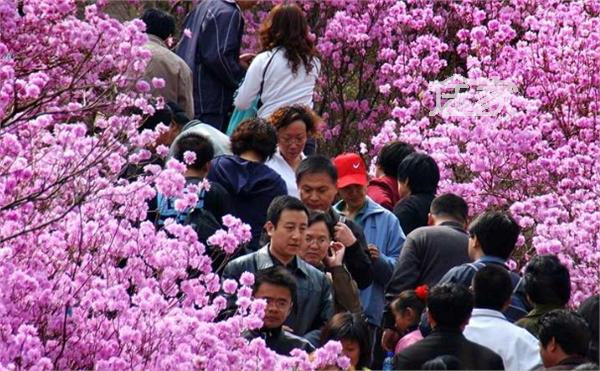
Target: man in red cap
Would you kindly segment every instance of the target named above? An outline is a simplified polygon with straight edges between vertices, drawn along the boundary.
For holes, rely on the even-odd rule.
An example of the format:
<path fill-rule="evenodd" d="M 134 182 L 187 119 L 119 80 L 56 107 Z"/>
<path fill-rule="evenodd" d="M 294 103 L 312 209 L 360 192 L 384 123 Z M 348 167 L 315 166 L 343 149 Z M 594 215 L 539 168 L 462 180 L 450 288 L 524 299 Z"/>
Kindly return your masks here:
<path fill-rule="evenodd" d="M 368 182 L 366 165 L 361 156 L 355 153 L 345 153 L 335 158 L 333 162 L 338 172 L 337 189 L 342 200 L 334 206 L 335 210 L 352 220 L 363 228 L 373 266 L 374 284 L 360 291 L 360 299 L 374 338 L 373 344 L 378 344 L 376 338 L 381 322 L 385 302 L 384 297 L 384 290 L 385 286 L 392 276 L 394 265 L 400 253 L 401 246 L 406 238 L 395 215 L 375 202 L 367 196 L 367 188 Z M 372 366 L 378 368 L 377 363 Z"/>

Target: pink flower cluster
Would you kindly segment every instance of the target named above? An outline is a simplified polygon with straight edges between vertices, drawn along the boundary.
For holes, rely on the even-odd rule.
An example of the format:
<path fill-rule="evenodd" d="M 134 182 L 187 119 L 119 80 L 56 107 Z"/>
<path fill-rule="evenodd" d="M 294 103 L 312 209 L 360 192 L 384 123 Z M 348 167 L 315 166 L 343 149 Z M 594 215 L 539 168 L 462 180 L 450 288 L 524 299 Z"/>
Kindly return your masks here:
<path fill-rule="evenodd" d="M 226 226 L 228 230 L 226 231 L 222 229 L 218 230 L 215 234 L 208 239 L 208 244 L 212 246 L 217 246 L 223 249 L 228 254 L 233 254 L 239 246 L 245 244 L 251 240 L 251 230 L 249 225 L 242 222 L 241 220 L 230 215 L 224 216 L 222 221 L 224 226 Z"/>

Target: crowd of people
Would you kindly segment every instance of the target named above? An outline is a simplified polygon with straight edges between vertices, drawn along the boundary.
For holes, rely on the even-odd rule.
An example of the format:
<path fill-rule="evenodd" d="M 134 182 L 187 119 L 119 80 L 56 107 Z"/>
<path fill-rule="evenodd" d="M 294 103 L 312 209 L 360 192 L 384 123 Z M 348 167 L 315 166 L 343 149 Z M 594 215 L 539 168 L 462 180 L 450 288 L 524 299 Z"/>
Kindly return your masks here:
<path fill-rule="evenodd" d="M 490 210 L 470 220 L 468 203 L 457 194 L 437 194 L 440 173 L 434 158 L 400 141 L 386 144 L 377 155 L 375 175 L 370 178 L 362 155 L 348 151 L 331 158 L 315 152 L 315 140 L 319 118 L 312 110 L 312 98 L 321 66 L 301 8 L 293 4 L 280 4 L 272 9 L 259 30 L 262 49 L 258 54 L 239 54 L 244 25 L 241 11 L 255 5 L 253 1 L 203 0 L 191 11 L 183 26 L 190 32 L 182 37 L 174 54 L 164 41 L 175 32 L 174 18 L 159 10 L 150 8 L 144 14 L 152 57 L 144 78 L 163 78 L 165 86 L 153 92 L 169 103 L 144 122 L 144 130 L 163 122 L 170 127 L 158 141 L 171 147 L 169 156 L 189 165 L 184 175 L 190 185 L 208 181 L 211 189 L 202 192 L 192 214 L 175 210 L 173 200 L 160 195 L 150 204 L 148 217 L 160 228 L 169 217 L 193 225 L 202 243 L 215 231 L 224 215 L 232 214 L 251 226 L 252 240 L 233 255 L 214 254 L 213 269 L 224 279 L 239 279 L 244 272 L 255 273 L 253 296 L 267 301 L 263 328 L 243 333 L 247 339 L 262 337 L 270 349 L 287 356 L 296 347 L 310 352 L 330 340 L 339 340 L 354 369 L 389 367 L 391 359 L 394 369 L 598 369 L 598 295 L 588 299 L 575 311 L 569 309 L 571 286 L 569 271 L 555 255 L 533 256 L 521 275 L 507 267 L 521 230 L 507 211 Z M 235 311 L 236 298 L 230 295 L 222 318 Z M 254 109 L 254 113 L 236 123 L 234 111 Z M 140 169 L 128 169 L 128 177 Z"/>

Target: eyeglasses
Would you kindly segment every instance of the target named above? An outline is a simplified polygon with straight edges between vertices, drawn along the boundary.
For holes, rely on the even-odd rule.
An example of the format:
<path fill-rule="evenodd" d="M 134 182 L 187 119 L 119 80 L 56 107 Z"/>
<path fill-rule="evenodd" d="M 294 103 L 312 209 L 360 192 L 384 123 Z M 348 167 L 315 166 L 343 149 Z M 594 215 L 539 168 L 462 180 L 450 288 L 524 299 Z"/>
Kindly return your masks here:
<path fill-rule="evenodd" d="M 280 137 L 279 140 L 284 144 L 290 144 L 294 143 L 297 144 L 301 144 L 307 140 L 306 136 L 301 136 L 303 137 Z"/>
<path fill-rule="evenodd" d="M 257 299 L 264 299 L 267 303 L 267 305 L 271 305 L 276 307 L 277 309 L 282 310 L 287 309 L 291 304 L 292 303 L 288 300 L 284 299 L 280 299 L 268 297 L 257 297 Z"/>
<path fill-rule="evenodd" d="M 311 237 L 307 237 L 306 239 L 306 243 L 309 245 L 315 243 L 320 246 L 325 245 L 330 243 L 329 239 L 325 237 L 315 238 Z"/>

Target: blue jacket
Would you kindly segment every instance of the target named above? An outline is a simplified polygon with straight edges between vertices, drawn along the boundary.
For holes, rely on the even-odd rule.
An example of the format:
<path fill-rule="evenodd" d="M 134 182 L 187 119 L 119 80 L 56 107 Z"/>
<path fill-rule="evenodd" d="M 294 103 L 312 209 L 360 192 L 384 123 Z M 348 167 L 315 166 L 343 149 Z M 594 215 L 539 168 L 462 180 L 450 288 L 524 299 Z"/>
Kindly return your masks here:
<path fill-rule="evenodd" d="M 400 253 L 400 249 L 406 237 L 395 215 L 367 197 L 365 205 L 357 214 L 354 221 L 362 227 L 368 244 L 373 244 L 378 247 L 380 254 L 379 258 L 371 262 L 374 278 L 373 284 L 361 290 L 360 295 L 361 303 L 369 323 L 379 326 L 381 323 L 385 302 L 384 297 L 384 289 L 392 275 L 395 263 Z M 339 212 L 343 210 L 345 206 L 343 201 L 339 201 L 334 207 Z"/>
<path fill-rule="evenodd" d="M 177 47 L 177 54 L 185 61 L 192 71 L 193 75 L 193 87 L 194 109 L 196 117 L 206 113 L 215 114 L 226 114 L 233 103 L 233 95 L 242 79 L 244 72 L 239 63 L 240 47 L 244 26 L 244 22 L 239 8 L 234 1 L 216 0 L 204 0 L 199 3 L 184 21 L 183 29 L 188 28 L 192 33 L 191 39 L 183 35 Z"/>
<path fill-rule="evenodd" d="M 218 183 L 225 188 L 231 197 L 233 208 L 232 214 L 251 226 L 252 238 L 249 248 L 255 251 L 260 248 L 260 237 L 266 220 L 267 210 L 271 202 L 275 197 L 287 194 L 287 188 L 285 183 L 279 175 L 264 164 L 248 161 L 233 155 L 224 155 L 213 159 L 207 178 L 209 181 Z"/>

